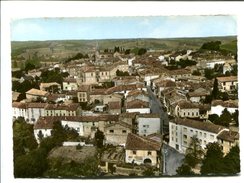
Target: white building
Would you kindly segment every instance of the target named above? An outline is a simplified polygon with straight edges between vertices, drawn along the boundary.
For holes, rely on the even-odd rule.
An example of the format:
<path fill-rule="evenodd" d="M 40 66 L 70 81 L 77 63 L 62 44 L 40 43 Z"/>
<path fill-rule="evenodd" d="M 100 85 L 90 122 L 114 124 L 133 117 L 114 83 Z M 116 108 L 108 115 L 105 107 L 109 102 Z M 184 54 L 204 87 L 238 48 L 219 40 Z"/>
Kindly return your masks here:
<path fill-rule="evenodd" d="M 126 110 L 126 112 L 131 113 L 137 112 L 142 113 L 150 113 L 151 110 L 150 109 L 149 102 L 145 102 L 137 99 L 129 102 L 126 102 L 125 106 Z"/>
<path fill-rule="evenodd" d="M 225 91 L 228 92 L 233 91 L 238 89 L 238 80 L 237 76 L 229 76 L 227 77 L 217 77 L 218 82 L 220 91 L 225 92 Z"/>
<path fill-rule="evenodd" d="M 160 127 L 161 127 L 160 122 L 160 118 L 159 114 L 139 114 L 137 117 L 136 121 L 137 125 L 138 134 L 141 136 L 147 136 L 154 133 L 158 133 L 157 134 L 161 132 Z"/>
<path fill-rule="evenodd" d="M 84 129 L 83 122 L 78 121 L 76 120 L 66 119 L 62 119 L 61 122 L 62 126 L 64 127 L 68 126 L 66 127 L 72 128 L 77 131 L 77 132 L 79 135 L 80 136 L 84 136 Z"/>
<path fill-rule="evenodd" d="M 202 122 L 194 120 L 179 118 L 169 122 L 169 145 L 174 148 L 181 153 L 185 153 L 191 142 L 192 137 L 195 136 L 199 139 L 201 147 L 204 149 L 208 143 L 215 142 L 218 140 L 217 137 L 220 133 L 226 130 L 228 131 L 228 129 L 221 126 L 206 122 Z"/>
<path fill-rule="evenodd" d="M 238 101 L 231 101 L 233 100 L 226 101 L 218 100 L 214 100 L 213 102 L 212 100 L 211 109 L 211 114 L 216 114 L 220 116 L 225 108 L 232 114 L 233 113 L 237 110 L 238 110 Z"/>
<path fill-rule="evenodd" d="M 78 90 L 78 85 L 76 79 L 72 78 L 66 78 L 65 80 L 64 78 L 63 85 L 63 90 L 65 91 L 69 91 Z"/>
<path fill-rule="evenodd" d="M 27 107 L 26 103 L 17 102 L 13 102 L 12 105 L 12 115 L 13 119 L 17 119 L 19 117 L 24 117 L 22 118 L 27 119 Z"/>
<path fill-rule="evenodd" d="M 48 104 L 44 103 L 28 103 L 27 106 L 27 122 L 32 123 L 32 124 L 36 122 L 39 118 L 40 117 L 45 115 L 44 111 L 44 107 Z"/>

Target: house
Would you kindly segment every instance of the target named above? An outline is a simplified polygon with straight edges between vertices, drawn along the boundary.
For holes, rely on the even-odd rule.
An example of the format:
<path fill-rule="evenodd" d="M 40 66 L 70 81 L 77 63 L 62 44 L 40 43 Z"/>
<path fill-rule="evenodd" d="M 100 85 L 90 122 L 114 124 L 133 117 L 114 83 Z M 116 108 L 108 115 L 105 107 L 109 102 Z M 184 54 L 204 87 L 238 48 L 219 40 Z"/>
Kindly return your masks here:
<path fill-rule="evenodd" d="M 81 108 L 79 104 L 77 103 L 72 103 L 70 104 L 66 104 L 68 105 L 62 104 L 47 104 L 44 109 L 45 115 L 46 116 L 79 116 L 81 113 Z"/>
<path fill-rule="evenodd" d="M 105 142 L 106 144 L 121 145 L 125 145 L 128 133 L 132 133 L 132 125 L 130 125 L 124 122 L 120 121 L 118 122 L 105 125 L 105 133 L 104 131 L 105 138 Z"/>
<path fill-rule="evenodd" d="M 129 102 L 137 99 L 145 102 L 149 102 L 149 97 L 148 93 L 142 90 L 133 90 L 127 93 L 129 94 L 126 96 L 126 101 Z"/>
<path fill-rule="evenodd" d="M 188 95 L 188 99 L 192 102 L 199 103 L 204 101 L 209 94 L 210 96 L 210 91 L 207 90 L 203 88 L 200 88 L 196 89 L 196 90 L 192 92 L 188 92 L 187 97 Z"/>
<path fill-rule="evenodd" d="M 60 84 L 55 82 L 50 82 L 52 83 L 40 83 L 40 90 L 45 91 L 52 93 L 56 93 L 61 91 L 61 85 Z"/>
<path fill-rule="evenodd" d="M 143 136 L 147 136 L 154 133 L 160 133 L 161 131 L 161 124 L 160 115 L 158 114 L 138 114 L 136 118 L 137 130 L 138 135 Z"/>
<path fill-rule="evenodd" d="M 211 104 L 211 114 L 216 114 L 220 116 L 225 108 L 232 114 L 233 113 L 237 110 L 238 110 L 238 100 L 230 100 L 226 101 L 218 100 L 213 100 Z"/>
<path fill-rule="evenodd" d="M 107 106 L 102 104 L 99 104 L 95 106 L 94 111 L 95 112 L 105 112 L 107 110 Z"/>
<path fill-rule="evenodd" d="M 129 133 L 127 137 L 125 148 L 125 162 L 128 163 L 134 163 L 139 165 L 141 164 L 145 164 L 159 167 L 160 163 L 161 149 L 162 144 L 158 142 L 148 138 L 140 136 L 135 134 Z"/>
<path fill-rule="evenodd" d="M 40 117 L 45 116 L 45 114 L 44 109 L 47 104 L 45 103 L 27 103 L 27 114 L 26 118 L 27 116 L 26 120 L 28 123 L 35 124 Z"/>
<path fill-rule="evenodd" d="M 65 78 L 63 82 L 63 90 L 66 91 L 70 91 L 77 90 L 78 89 L 78 85 L 76 79 L 74 78 Z"/>
<path fill-rule="evenodd" d="M 233 91 L 238 90 L 238 80 L 237 76 L 229 76 L 225 77 L 217 77 L 219 87 L 220 91 L 225 92 L 229 92 Z"/>
<path fill-rule="evenodd" d="M 107 106 L 108 104 L 108 113 L 111 114 L 117 114 L 117 115 L 121 113 L 122 107 L 121 101 L 116 101 L 112 102 L 113 101 L 109 102 L 108 102 Z"/>
<path fill-rule="evenodd" d="M 33 89 L 28 90 L 26 93 L 26 98 L 30 100 L 34 100 L 33 101 L 38 99 L 39 98 L 43 99 L 45 101 L 47 98 L 48 92 L 32 88 Z"/>
<path fill-rule="evenodd" d="M 225 156 L 230 150 L 233 146 L 239 145 L 239 133 L 234 131 L 230 131 L 232 130 L 228 131 L 223 131 L 217 136 L 218 142 L 222 147 L 222 149 Z"/>
<path fill-rule="evenodd" d="M 119 116 L 119 120 L 129 124 L 135 126 L 135 122 L 136 118 L 137 115 L 141 113 L 137 112 L 133 112 L 135 113 L 121 113 Z"/>
<path fill-rule="evenodd" d="M 110 69 L 109 68 L 101 67 L 100 67 L 98 72 L 96 73 L 98 78 L 99 83 L 100 82 L 104 82 L 112 80 L 111 79 L 110 73 Z"/>
<path fill-rule="evenodd" d="M 36 123 L 34 125 L 34 135 L 38 143 L 40 142 L 40 136 L 44 137 L 43 138 L 51 136 L 51 132 L 53 128 L 54 122 L 58 121 L 58 118 L 54 117 L 50 117 L 46 118 L 44 117 L 40 117 Z"/>
<path fill-rule="evenodd" d="M 105 127 L 107 124 L 111 124 L 117 122 L 118 122 L 118 116 L 116 115 L 100 115 L 98 116 L 50 116 L 40 117 L 34 125 L 34 132 L 36 139 L 37 139 L 39 131 L 41 131 L 44 136 L 46 137 L 51 135 L 51 131 L 53 128 L 53 123 L 56 121 L 60 121 L 63 127 L 67 127 L 72 128 L 76 130 L 80 136 L 83 136 L 89 138 L 94 138 L 95 133 L 97 129 L 102 130 L 100 131 L 105 132 Z"/>
<path fill-rule="evenodd" d="M 152 112 L 150 110 L 149 102 L 142 101 L 137 99 L 127 102 L 126 100 L 125 104 L 126 112 L 130 112 L 128 113 L 135 112 L 144 113 L 148 113 Z"/>
<path fill-rule="evenodd" d="M 194 103 L 188 102 L 190 101 L 184 101 L 184 100 L 177 103 L 175 109 L 175 116 L 183 118 L 187 117 L 188 118 L 198 118 L 207 119 L 208 117 L 208 111 L 210 111 L 210 106 L 206 105 L 201 105 Z"/>
<path fill-rule="evenodd" d="M 123 94 L 117 93 L 111 93 L 113 94 L 105 95 L 103 99 L 103 104 L 107 104 L 111 102 L 121 102 L 121 101 L 123 98 Z"/>
<path fill-rule="evenodd" d="M 13 102 L 12 105 L 12 115 L 13 119 L 17 119 L 19 117 L 23 117 L 25 120 L 27 117 L 27 105 L 26 103 L 18 102 Z"/>
<path fill-rule="evenodd" d="M 89 103 L 91 103 L 98 102 L 103 103 L 103 101 L 106 95 L 108 95 L 107 93 L 107 89 L 102 89 L 104 88 L 100 89 L 101 88 L 97 89 L 93 89 L 92 91 L 90 91 L 89 99 L 90 97 Z"/>
<path fill-rule="evenodd" d="M 175 149 L 181 153 L 185 153 L 191 142 L 192 137 L 194 136 L 199 139 L 200 145 L 203 149 L 205 148 L 208 143 L 217 142 L 217 138 L 219 134 L 220 134 L 224 131 L 228 131 L 228 129 L 222 126 L 217 125 L 207 122 L 203 122 L 190 119 L 182 118 L 177 118 L 169 122 L 169 146 L 170 146 Z"/>
<path fill-rule="evenodd" d="M 89 102 L 90 100 L 90 96 L 89 98 L 91 87 L 90 85 L 82 85 L 80 86 L 79 87 L 77 91 L 77 94 L 78 102 Z"/>
<path fill-rule="evenodd" d="M 49 94 L 47 97 L 47 102 L 49 102 L 60 103 L 61 101 L 61 103 L 67 101 L 68 100 L 65 94 Z"/>
<path fill-rule="evenodd" d="M 164 80 L 160 80 L 159 82 L 155 82 L 154 93 L 157 95 L 155 96 L 161 97 L 161 95 L 162 91 L 163 91 L 168 88 L 172 88 L 176 87 L 176 86 L 175 82 L 170 79 L 166 79 Z"/>
<path fill-rule="evenodd" d="M 87 67 L 83 68 L 82 79 L 83 84 L 87 85 L 96 84 L 97 84 L 98 80 L 98 77 L 97 76 L 95 67 L 91 66 L 92 67 Z"/>
<path fill-rule="evenodd" d="M 178 80 L 183 77 L 190 77 L 191 75 L 191 70 L 185 68 L 183 69 L 179 69 L 170 71 L 169 73 L 170 77 L 176 80 Z"/>

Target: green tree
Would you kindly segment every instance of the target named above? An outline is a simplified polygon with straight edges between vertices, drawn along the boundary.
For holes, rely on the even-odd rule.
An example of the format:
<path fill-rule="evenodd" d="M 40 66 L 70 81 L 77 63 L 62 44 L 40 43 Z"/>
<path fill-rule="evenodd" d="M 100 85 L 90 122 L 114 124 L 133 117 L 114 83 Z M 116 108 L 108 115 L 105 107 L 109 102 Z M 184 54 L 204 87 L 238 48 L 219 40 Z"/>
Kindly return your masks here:
<path fill-rule="evenodd" d="M 207 150 L 207 151 L 202 162 L 201 171 L 201 173 L 202 175 L 215 174 L 215 175 L 224 173 L 224 169 L 223 154 L 222 150 L 220 146 L 217 142 L 213 142 L 215 143 L 209 143 L 206 148 Z"/>
<path fill-rule="evenodd" d="M 221 116 L 215 121 L 215 125 L 216 124 L 228 127 L 229 125 L 232 121 L 232 116 L 228 110 L 227 109 L 226 107 L 222 112 Z"/>
<path fill-rule="evenodd" d="M 46 169 L 47 169 L 47 162 L 46 155 L 43 151 L 42 149 L 36 149 L 25 155 L 24 155 L 17 157 L 15 161 L 14 162 L 14 176 L 17 178 L 28 178 L 41 177 Z"/>
<path fill-rule="evenodd" d="M 143 175 L 146 176 L 154 176 L 155 174 L 154 173 L 154 169 L 151 167 L 147 167 L 147 168 L 144 172 L 143 170 Z"/>
<path fill-rule="evenodd" d="M 190 167 L 195 168 L 196 165 L 200 163 L 201 163 L 202 157 L 204 153 L 202 148 L 201 147 L 199 139 L 195 136 L 193 136 L 191 140 L 190 144 L 186 151 L 186 155 L 184 160 L 185 164 L 189 165 Z"/>
<path fill-rule="evenodd" d="M 190 166 L 186 164 L 182 164 L 176 171 L 177 175 L 184 176 L 191 176 L 196 174 L 192 171 L 192 170 Z"/>
<path fill-rule="evenodd" d="M 98 129 L 97 130 L 95 134 L 95 141 L 96 145 L 98 148 L 102 148 L 103 147 L 104 133 Z"/>
<path fill-rule="evenodd" d="M 219 94 L 218 82 L 217 78 L 215 78 L 213 86 L 212 95 L 213 99 L 217 99 Z"/>
<path fill-rule="evenodd" d="M 197 70 L 194 70 L 192 74 L 193 75 L 197 76 L 201 76 L 201 72 Z"/>
<path fill-rule="evenodd" d="M 233 147 L 232 147 L 229 152 L 224 158 L 224 164 L 226 165 L 225 168 L 225 173 L 232 174 L 236 174 L 240 172 L 240 150 L 238 145 L 237 145 Z"/>
<path fill-rule="evenodd" d="M 13 122 L 13 135 L 14 153 L 14 158 L 16 158 L 18 156 L 23 155 L 32 150 L 37 148 L 37 144 L 36 140 L 34 136 L 33 129 L 33 125 L 29 124 L 26 123 L 23 118 L 19 118 Z"/>
<path fill-rule="evenodd" d="M 235 122 L 237 127 L 238 125 L 239 127 L 239 110 L 234 110 L 236 111 L 232 114 L 232 118 Z"/>

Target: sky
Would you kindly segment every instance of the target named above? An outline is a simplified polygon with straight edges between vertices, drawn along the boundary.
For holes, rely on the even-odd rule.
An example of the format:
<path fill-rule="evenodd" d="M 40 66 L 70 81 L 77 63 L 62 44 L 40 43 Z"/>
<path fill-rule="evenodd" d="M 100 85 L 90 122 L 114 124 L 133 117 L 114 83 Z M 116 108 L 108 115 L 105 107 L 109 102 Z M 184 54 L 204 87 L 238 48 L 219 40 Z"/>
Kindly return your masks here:
<path fill-rule="evenodd" d="M 111 39 L 134 38 L 167 38 L 190 37 L 199 37 L 222 36 L 237 35 L 237 27 L 236 18 L 232 16 L 147 16 L 143 17 L 101 17 L 79 18 L 33 18 L 13 20 L 11 23 L 11 41 L 49 40 L 96 39 Z"/>

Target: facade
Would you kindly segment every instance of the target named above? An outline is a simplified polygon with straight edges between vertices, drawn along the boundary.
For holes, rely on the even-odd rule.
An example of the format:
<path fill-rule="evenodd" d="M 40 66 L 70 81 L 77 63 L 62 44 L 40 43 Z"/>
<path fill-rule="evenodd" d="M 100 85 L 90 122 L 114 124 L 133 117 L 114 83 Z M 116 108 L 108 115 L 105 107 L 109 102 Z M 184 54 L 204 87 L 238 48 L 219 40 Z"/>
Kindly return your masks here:
<path fill-rule="evenodd" d="M 119 121 L 121 122 L 111 123 L 113 124 L 107 124 L 105 127 L 105 133 L 104 131 L 105 137 L 105 143 L 109 144 L 118 145 L 125 145 L 128 133 L 132 133 L 132 125 L 126 124 L 128 123 L 123 122 Z"/>
<path fill-rule="evenodd" d="M 204 149 L 208 143 L 215 142 L 217 142 L 217 138 L 219 134 L 220 134 L 224 131 L 228 131 L 228 129 L 221 126 L 206 122 L 202 122 L 194 120 L 177 118 L 173 121 L 169 121 L 169 137 L 170 137 L 169 141 L 169 145 L 181 153 L 185 153 L 191 142 L 191 137 L 195 136 L 199 139 L 202 149 Z"/>
<path fill-rule="evenodd" d="M 238 89 L 238 80 L 237 76 L 230 76 L 226 77 L 217 77 L 218 82 L 220 91 L 225 92 L 229 92 L 234 91 Z"/>
<path fill-rule="evenodd" d="M 226 154 L 228 153 L 233 146 L 239 145 L 239 133 L 234 131 L 224 131 L 222 132 L 217 136 L 218 142 L 222 147 L 223 153 Z"/>
<path fill-rule="evenodd" d="M 32 88 L 33 89 L 31 89 L 26 92 L 26 98 L 30 100 L 37 100 L 38 98 L 42 98 L 40 99 L 46 100 L 48 93 L 48 92 Z"/>
<path fill-rule="evenodd" d="M 144 113 L 149 113 L 151 112 L 149 104 L 149 102 L 145 102 L 137 99 L 129 102 L 126 101 L 125 105 L 126 111 L 126 112 L 131 113 L 135 112 Z"/>
<path fill-rule="evenodd" d="M 44 107 L 48 104 L 44 103 L 28 103 L 27 106 L 27 117 L 26 121 L 33 124 L 34 123 L 36 123 L 39 118 L 40 117 L 45 115 L 44 111 Z"/>
<path fill-rule="evenodd" d="M 141 136 L 147 136 L 154 133 L 160 133 L 161 131 L 160 117 L 159 114 L 138 114 L 136 119 L 138 134 Z"/>
<path fill-rule="evenodd" d="M 79 87 L 77 91 L 77 94 L 78 102 L 89 102 L 90 98 L 89 99 L 90 87 L 89 85 L 83 85 Z"/>
<path fill-rule="evenodd" d="M 78 85 L 76 79 L 72 78 L 65 78 L 63 82 L 63 90 L 65 91 L 69 91 L 78 90 Z"/>
<path fill-rule="evenodd" d="M 128 163 L 134 163 L 139 165 L 142 164 L 146 164 L 159 167 L 160 162 L 161 150 L 161 143 L 158 142 L 154 140 L 148 138 L 142 137 L 138 135 L 130 133 L 127 137 L 125 149 L 126 153 L 125 154 L 125 162 Z"/>
<path fill-rule="evenodd" d="M 40 90 L 45 91 L 52 93 L 55 93 L 61 91 L 61 85 L 60 84 L 55 82 L 50 82 L 52 83 L 40 83 Z"/>

